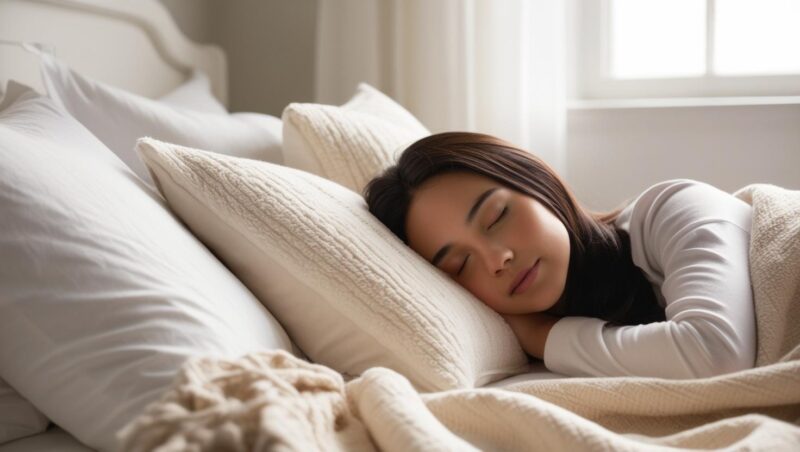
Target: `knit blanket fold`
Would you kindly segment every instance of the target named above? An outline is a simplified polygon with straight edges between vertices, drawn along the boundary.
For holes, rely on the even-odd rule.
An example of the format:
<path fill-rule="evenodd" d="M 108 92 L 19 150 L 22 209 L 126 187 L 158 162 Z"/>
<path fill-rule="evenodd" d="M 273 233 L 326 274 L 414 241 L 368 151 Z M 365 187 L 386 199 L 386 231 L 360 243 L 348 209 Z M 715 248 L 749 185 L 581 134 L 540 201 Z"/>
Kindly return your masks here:
<path fill-rule="evenodd" d="M 403 375 L 385 368 L 372 368 L 348 382 L 328 367 L 305 362 L 282 350 L 261 351 L 235 360 L 200 358 L 187 361 L 169 391 L 117 434 L 123 451 L 196 451 L 419 450 L 666 450 L 677 448 L 744 450 L 800 450 L 800 229 L 800 192 L 766 184 L 753 184 L 736 191 L 733 195 L 754 206 L 750 250 L 750 268 L 757 320 L 758 354 L 755 368 L 708 378 L 681 380 L 633 377 L 552 379 L 521 382 L 501 389 L 475 388 L 419 394 Z"/>

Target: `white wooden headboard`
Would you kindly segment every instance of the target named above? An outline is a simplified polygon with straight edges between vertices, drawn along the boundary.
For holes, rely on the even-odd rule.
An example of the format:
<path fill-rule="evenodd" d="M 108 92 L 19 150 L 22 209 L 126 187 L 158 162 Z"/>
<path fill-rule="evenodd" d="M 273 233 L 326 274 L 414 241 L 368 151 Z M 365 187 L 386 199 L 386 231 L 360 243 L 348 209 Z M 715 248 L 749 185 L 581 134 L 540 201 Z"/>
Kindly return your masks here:
<path fill-rule="evenodd" d="M 176 87 L 188 77 L 192 68 L 200 68 L 209 75 L 214 95 L 227 107 L 227 70 L 225 54 L 219 47 L 194 43 L 182 34 L 166 8 L 157 0 L 0 0 L 0 91 L 9 79 L 15 79 L 43 92 L 37 57 L 10 43 L 22 41 L 43 43 L 53 49 L 55 54 L 81 74 L 150 98 L 158 97 Z"/>

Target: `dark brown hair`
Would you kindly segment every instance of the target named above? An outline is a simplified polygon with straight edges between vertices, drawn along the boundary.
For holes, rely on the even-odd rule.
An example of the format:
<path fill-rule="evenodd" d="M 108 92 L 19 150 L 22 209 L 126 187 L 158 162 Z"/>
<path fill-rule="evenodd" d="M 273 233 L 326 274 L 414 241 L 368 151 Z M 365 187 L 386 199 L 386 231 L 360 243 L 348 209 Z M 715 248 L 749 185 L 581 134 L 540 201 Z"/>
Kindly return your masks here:
<path fill-rule="evenodd" d="M 620 325 L 633 325 L 665 320 L 665 310 L 658 304 L 652 287 L 641 270 L 633 264 L 628 233 L 615 227 L 614 223 L 624 206 L 608 213 L 597 213 L 586 210 L 580 205 L 560 177 L 541 159 L 505 141 L 490 135 L 464 132 L 447 132 L 428 136 L 417 141 L 403 151 L 397 163 L 369 182 L 363 191 L 370 212 L 407 244 L 407 238 L 405 229 L 407 212 L 415 190 L 429 178 L 447 172 L 469 172 L 488 177 L 505 186 L 536 199 L 560 219 L 568 231 L 571 249 L 567 279 L 564 294 L 551 313 L 563 316 L 585 316 L 598 318 Z"/>

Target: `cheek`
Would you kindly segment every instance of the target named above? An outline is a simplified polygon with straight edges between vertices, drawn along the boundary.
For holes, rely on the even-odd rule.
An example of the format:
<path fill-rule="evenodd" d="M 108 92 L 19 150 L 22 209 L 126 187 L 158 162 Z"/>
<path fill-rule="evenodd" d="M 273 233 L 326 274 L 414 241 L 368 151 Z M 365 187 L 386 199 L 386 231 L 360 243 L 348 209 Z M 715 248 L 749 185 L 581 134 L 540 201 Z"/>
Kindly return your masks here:
<path fill-rule="evenodd" d="M 558 251 L 560 255 L 565 256 L 569 256 L 570 249 L 569 234 L 565 226 L 556 219 L 554 218 L 552 228 L 553 242 L 554 246 L 558 246 Z"/>
<path fill-rule="evenodd" d="M 501 306 L 502 300 L 498 291 L 498 288 L 489 281 L 481 277 L 473 277 L 463 284 L 464 289 L 465 288 L 477 298 L 493 310 L 497 311 Z"/>
<path fill-rule="evenodd" d="M 560 255 L 565 245 L 569 247 L 569 237 L 565 226 L 554 216 L 546 211 L 542 210 L 539 216 L 530 218 L 531 232 L 531 236 L 536 237 L 536 245 L 546 247 L 547 251 L 555 255 Z"/>

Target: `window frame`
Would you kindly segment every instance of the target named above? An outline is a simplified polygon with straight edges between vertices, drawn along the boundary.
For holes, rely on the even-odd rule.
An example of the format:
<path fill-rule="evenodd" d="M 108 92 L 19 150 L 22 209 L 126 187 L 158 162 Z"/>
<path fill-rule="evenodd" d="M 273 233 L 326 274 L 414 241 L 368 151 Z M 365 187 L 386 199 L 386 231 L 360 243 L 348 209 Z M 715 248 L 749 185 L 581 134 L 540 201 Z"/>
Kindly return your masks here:
<path fill-rule="evenodd" d="M 706 74 L 702 76 L 635 79 L 615 79 L 610 76 L 610 5 L 612 0 L 573 0 L 577 49 L 575 61 L 577 73 L 576 97 L 583 100 L 609 99 L 675 98 L 778 96 L 800 96 L 800 74 L 731 76 L 718 76 L 709 73 L 713 56 L 713 45 L 708 38 L 706 44 Z M 713 36 L 713 20 L 715 0 L 706 0 L 707 10 L 707 37 Z"/>

